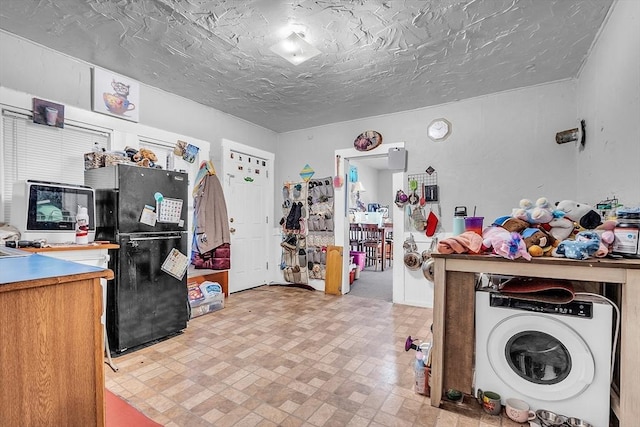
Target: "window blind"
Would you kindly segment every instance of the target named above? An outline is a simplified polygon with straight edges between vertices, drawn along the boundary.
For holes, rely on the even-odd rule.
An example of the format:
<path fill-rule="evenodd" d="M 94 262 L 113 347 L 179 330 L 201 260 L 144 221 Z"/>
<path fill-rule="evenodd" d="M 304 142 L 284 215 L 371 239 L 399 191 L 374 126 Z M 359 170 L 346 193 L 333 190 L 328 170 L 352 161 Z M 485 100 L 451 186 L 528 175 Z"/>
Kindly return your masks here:
<path fill-rule="evenodd" d="M 66 123 L 64 128 L 51 127 L 33 123 L 31 116 L 4 110 L 2 114 L 3 133 L 2 138 L 3 143 L 2 170 L 3 184 L 2 193 L 4 222 L 10 221 L 11 204 L 13 183 L 18 180 L 28 179 L 79 185 L 84 184 L 84 159 L 83 154 L 91 151 L 95 143 L 107 148 L 110 134 Z"/>
<path fill-rule="evenodd" d="M 173 147 L 175 144 L 165 141 L 154 139 L 148 137 L 141 136 L 139 139 L 139 148 L 146 148 L 152 151 L 156 155 L 158 159 L 155 163 L 163 168 L 167 169 L 171 169 L 169 163 L 168 159 L 173 155 Z"/>

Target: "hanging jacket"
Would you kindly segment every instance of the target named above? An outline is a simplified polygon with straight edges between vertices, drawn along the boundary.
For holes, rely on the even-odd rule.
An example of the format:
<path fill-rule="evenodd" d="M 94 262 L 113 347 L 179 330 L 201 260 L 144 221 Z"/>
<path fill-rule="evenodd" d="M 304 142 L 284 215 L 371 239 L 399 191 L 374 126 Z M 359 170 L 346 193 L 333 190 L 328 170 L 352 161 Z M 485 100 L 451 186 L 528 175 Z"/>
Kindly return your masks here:
<path fill-rule="evenodd" d="M 227 208 L 221 184 L 217 176 L 212 174 L 209 174 L 203 177 L 194 197 L 195 228 L 194 233 L 194 241 L 198 252 L 203 253 L 210 251 L 224 244 L 230 244 L 230 235 Z"/>

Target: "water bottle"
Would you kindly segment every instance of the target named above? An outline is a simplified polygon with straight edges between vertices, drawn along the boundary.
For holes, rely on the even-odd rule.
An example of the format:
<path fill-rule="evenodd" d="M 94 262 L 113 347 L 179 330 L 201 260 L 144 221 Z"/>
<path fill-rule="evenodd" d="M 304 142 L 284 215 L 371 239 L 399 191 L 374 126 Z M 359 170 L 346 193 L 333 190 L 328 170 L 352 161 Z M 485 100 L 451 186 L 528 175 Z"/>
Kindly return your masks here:
<path fill-rule="evenodd" d="M 426 382 L 425 369 L 424 356 L 421 351 L 416 351 L 416 358 L 414 366 L 415 380 L 415 392 L 419 394 L 426 395 Z"/>
<path fill-rule="evenodd" d="M 89 217 L 87 212 L 87 208 L 82 206 L 78 205 L 78 211 L 76 217 L 76 244 L 80 245 L 84 245 L 88 244 Z"/>
<path fill-rule="evenodd" d="M 465 230 L 465 218 L 467 215 L 466 206 L 456 206 L 455 209 L 453 221 L 453 236 L 461 235 Z"/>

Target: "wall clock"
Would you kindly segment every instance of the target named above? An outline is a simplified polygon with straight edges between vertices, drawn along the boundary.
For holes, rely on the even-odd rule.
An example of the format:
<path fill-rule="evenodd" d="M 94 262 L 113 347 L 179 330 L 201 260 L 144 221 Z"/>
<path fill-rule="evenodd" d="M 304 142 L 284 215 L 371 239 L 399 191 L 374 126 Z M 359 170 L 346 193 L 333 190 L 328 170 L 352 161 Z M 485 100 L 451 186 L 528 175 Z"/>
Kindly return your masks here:
<path fill-rule="evenodd" d="M 450 135 L 452 127 L 451 123 L 447 120 L 443 118 L 439 118 L 432 121 L 428 128 L 428 137 L 434 141 L 441 141 L 446 139 Z"/>

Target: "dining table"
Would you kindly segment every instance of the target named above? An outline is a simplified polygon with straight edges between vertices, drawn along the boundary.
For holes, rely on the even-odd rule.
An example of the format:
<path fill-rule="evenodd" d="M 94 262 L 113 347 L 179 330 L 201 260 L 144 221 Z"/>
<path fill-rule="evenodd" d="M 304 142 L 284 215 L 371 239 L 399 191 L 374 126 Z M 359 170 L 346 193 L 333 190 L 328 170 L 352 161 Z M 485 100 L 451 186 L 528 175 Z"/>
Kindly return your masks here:
<path fill-rule="evenodd" d="M 360 236 L 359 241 L 362 242 L 366 240 L 366 236 L 365 235 L 367 227 L 371 227 L 376 224 L 375 230 L 379 233 L 375 233 L 377 241 L 376 243 L 380 246 L 381 266 L 381 271 L 384 271 L 386 258 L 386 246 L 388 245 L 387 241 L 392 241 L 393 223 L 374 224 L 370 223 L 359 222 L 357 223 L 351 223 L 356 225 Z M 361 246 L 359 250 L 363 249 Z"/>

